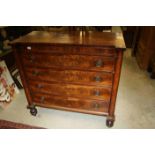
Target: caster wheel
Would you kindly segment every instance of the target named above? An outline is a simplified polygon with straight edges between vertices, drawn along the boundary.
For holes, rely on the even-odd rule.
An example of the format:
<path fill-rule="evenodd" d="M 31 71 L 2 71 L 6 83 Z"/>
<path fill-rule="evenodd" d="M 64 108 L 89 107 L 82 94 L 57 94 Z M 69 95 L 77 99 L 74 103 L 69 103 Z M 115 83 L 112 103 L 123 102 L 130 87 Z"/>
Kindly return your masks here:
<path fill-rule="evenodd" d="M 113 126 L 114 122 L 113 120 L 106 120 L 106 126 L 110 128 L 111 127 Z"/>
<path fill-rule="evenodd" d="M 37 114 L 37 110 L 34 106 L 34 108 L 30 108 L 30 113 L 34 116 L 38 115 Z"/>

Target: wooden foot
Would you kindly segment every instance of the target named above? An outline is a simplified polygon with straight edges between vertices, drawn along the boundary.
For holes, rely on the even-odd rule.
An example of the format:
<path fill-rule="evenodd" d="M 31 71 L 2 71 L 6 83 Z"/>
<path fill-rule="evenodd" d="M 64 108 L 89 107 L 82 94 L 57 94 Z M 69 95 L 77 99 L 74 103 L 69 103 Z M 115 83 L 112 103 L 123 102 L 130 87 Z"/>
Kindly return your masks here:
<path fill-rule="evenodd" d="M 106 126 L 110 128 L 111 127 L 113 126 L 114 122 L 113 120 L 106 120 Z"/>
<path fill-rule="evenodd" d="M 110 128 L 111 127 L 113 127 L 114 123 L 114 119 L 115 121 L 114 117 L 112 117 L 108 116 L 106 122 L 106 126 Z"/>
<path fill-rule="evenodd" d="M 30 109 L 30 111 L 31 115 L 36 116 L 37 114 L 37 110 L 35 106 L 36 105 L 31 105 L 26 108 Z"/>
<path fill-rule="evenodd" d="M 30 113 L 34 116 L 38 115 L 37 114 L 37 109 L 35 107 L 30 109 Z"/>

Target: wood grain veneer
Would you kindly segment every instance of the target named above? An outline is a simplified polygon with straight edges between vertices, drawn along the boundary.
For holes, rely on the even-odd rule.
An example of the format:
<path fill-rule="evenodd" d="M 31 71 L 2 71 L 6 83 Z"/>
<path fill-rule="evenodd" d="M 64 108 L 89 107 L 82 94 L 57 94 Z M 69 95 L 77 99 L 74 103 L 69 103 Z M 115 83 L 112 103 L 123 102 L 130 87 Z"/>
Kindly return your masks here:
<path fill-rule="evenodd" d="M 73 32 L 69 33 L 35 31 L 12 42 L 13 49 L 20 72 L 23 84 L 28 101 L 31 114 L 36 116 L 37 112 L 35 106 L 39 106 L 49 108 L 79 112 L 107 116 L 107 120 L 106 123 L 108 127 L 112 126 L 115 119 L 114 113 L 115 109 L 116 99 L 120 75 L 123 56 L 123 52 L 125 48 L 124 40 L 121 33 L 83 32 Z"/>

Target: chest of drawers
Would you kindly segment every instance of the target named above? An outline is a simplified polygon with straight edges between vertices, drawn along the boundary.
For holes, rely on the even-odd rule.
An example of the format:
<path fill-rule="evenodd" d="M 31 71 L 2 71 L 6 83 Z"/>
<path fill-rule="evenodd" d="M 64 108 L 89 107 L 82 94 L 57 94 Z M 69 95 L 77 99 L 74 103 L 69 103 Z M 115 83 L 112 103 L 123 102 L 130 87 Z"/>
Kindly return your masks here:
<path fill-rule="evenodd" d="M 12 42 L 13 50 L 15 54 L 17 64 L 19 68 L 24 88 L 29 105 L 28 106 L 32 115 L 36 115 L 37 111 L 36 106 L 79 112 L 107 116 L 107 120 L 106 123 L 108 127 L 112 126 L 115 119 L 114 111 L 121 68 L 123 52 L 125 46 L 123 38 L 121 33 L 103 33 L 89 32 L 85 33 L 83 32 L 61 33 L 35 31 L 27 35 Z"/>

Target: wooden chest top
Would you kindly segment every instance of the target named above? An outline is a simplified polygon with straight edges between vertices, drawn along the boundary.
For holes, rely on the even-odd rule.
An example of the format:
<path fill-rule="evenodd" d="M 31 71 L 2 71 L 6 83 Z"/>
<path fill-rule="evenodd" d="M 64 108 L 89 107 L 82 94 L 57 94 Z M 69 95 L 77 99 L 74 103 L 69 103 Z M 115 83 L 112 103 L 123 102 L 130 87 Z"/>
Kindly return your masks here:
<path fill-rule="evenodd" d="M 101 46 L 112 47 L 116 48 L 125 49 L 125 45 L 122 33 L 101 32 L 81 32 L 83 31 L 75 32 L 52 32 L 38 31 L 34 31 L 24 36 L 19 38 L 15 40 L 11 43 L 12 45 L 19 44 L 28 44 L 33 43 L 52 44 L 57 45 L 55 44 L 70 45 L 75 45 L 96 46 Z"/>

